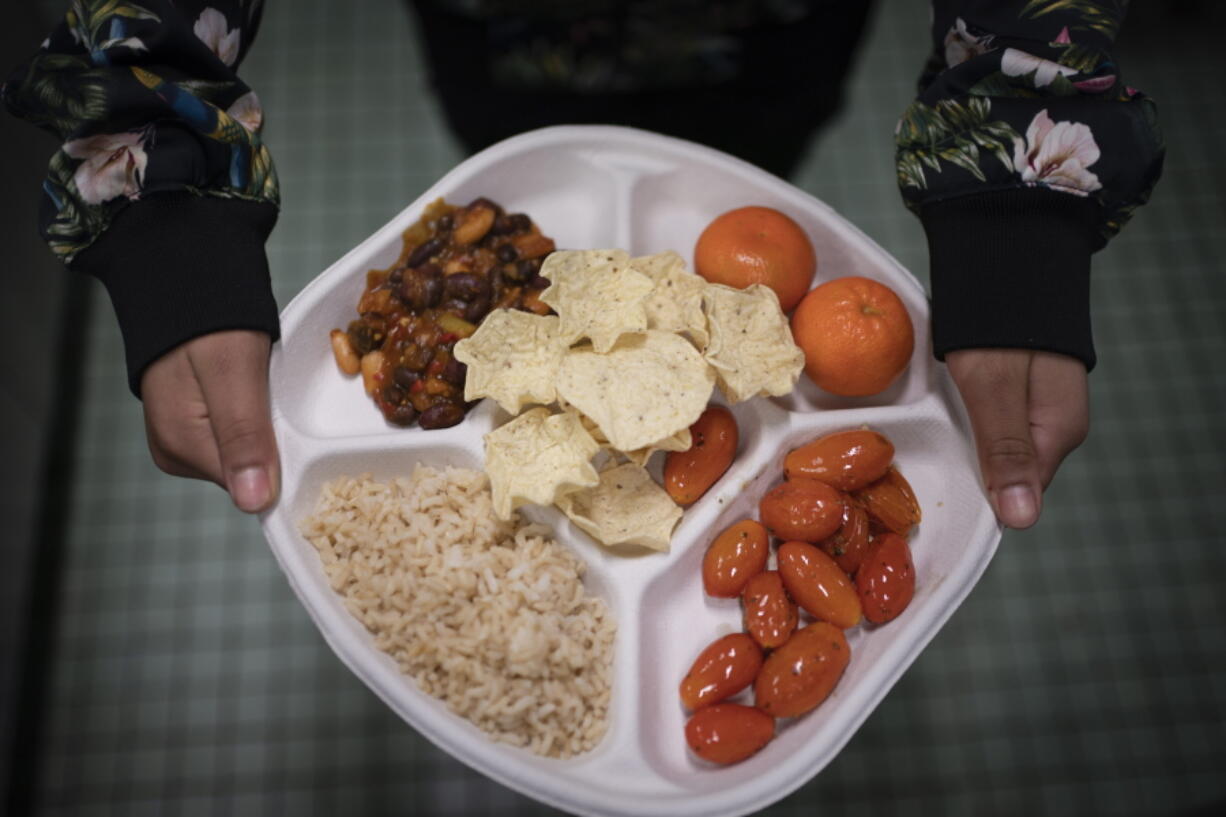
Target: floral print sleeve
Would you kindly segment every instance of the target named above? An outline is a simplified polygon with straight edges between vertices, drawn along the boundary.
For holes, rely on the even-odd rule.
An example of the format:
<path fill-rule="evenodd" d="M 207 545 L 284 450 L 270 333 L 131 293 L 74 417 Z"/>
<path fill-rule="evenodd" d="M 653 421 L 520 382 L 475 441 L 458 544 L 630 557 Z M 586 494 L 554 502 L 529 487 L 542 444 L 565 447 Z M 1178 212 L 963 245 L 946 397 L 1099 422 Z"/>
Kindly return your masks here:
<path fill-rule="evenodd" d="M 276 306 L 271 294 L 263 244 L 275 221 L 279 190 L 271 158 L 261 139 L 263 116 L 257 95 L 235 73 L 259 26 L 260 0 L 212 0 L 208 2 L 157 0 L 72 0 L 63 20 L 32 57 L 14 70 L 3 87 L 3 101 L 14 114 L 52 133 L 59 142 L 44 182 L 39 226 L 52 251 L 70 266 L 98 276 L 108 288 L 124 331 L 131 385 L 138 392 L 142 369 L 162 354 L 192 336 L 228 328 L 258 329 L 277 336 Z"/>
<path fill-rule="evenodd" d="M 1160 174 L 1163 148 L 1153 101 L 1125 82 L 1111 50 L 1124 16 L 1126 0 L 937 0 L 933 4 L 933 53 L 921 77 L 919 94 L 900 119 L 896 133 L 898 182 L 906 205 L 920 216 L 929 238 L 932 283 L 934 352 L 940 357 L 953 349 L 988 346 L 1042 349 L 1077 356 L 1091 368 L 1095 361 L 1089 318 L 1089 260 L 1147 199 Z"/>

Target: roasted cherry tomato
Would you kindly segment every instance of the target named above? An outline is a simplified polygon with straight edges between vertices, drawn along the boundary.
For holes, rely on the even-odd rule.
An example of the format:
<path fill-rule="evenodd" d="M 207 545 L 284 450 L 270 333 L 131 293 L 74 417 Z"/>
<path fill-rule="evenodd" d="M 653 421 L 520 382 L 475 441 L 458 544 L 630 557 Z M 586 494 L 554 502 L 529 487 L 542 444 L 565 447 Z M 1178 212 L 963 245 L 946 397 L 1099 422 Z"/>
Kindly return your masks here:
<path fill-rule="evenodd" d="M 776 717 L 795 717 L 812 710 L 828 697 L 845 670 L 850 659 L 850 648 L 842 630 L 826 622 L 815 622 L 795 632 L 784 645 L 773 652 L 766 660 L 755 682 L 754 689 L 756 706 L 767 714 Z"/>
<path fill-rule="evenodd" d="M 894 458 L 894 447 L 888 439 L 877 432 L 865 429 L 856 429 L 825 435 L 790 452 L 784 459 L 785 478 L 792 479 L 797 477 L 813 479 L 829 484 L 839 490 L 848 492 L 860 489 L 882 477 Z"/>
<path fill-rule="evenodd" d="M 740 595 L 747 582 L 765 568 L 769 555 L 769 534 L 763 525 L 755 520 L 745 519 L 732 525 L 715 538 L 704 555 L 702 574 L 704 589 L 708 595 L 724 598 L 734 598 Z"/>
<path fill-rule="evenodd" d="M 862 617 L 861 603 L 855 586 L 833 559 L 813 545 L 803 542 L 785 542 L 778 550 L 777 557 L 779 573 L 788 592 L 798 605 L 819 620 L 826 621 L 842 629 L 857 625 Z"/>
<path fill-rule="evenodd" d="M 715 640 L 702 651 L 681 683 L 680 692 L 682 703 L 692 710 L 721 701 L 743 690 L 752 683 L 762 665 L 763 657 L 762 650 L 750 636 L 744 633 L 733 633 Z"/>
<path fill-rule="evenodd" d="M 854 499 L 864 507 L 873 522 L 881 528 L 904 536 L 921 521 L 922 514 L 918 501 L 909 483 L 896 468 L 890 468 L 882 478 L 853 494 Z"/>
<path fill-rule="evenodd" d="M 677 504 L 684 506 L 696 501 L 719 480 L 733 461 L 738 445 L 738 431 L 735 419 L 730 411 L 722 406 L 709 406 L 691 427 L 692 445 L 687 451 L 671 452 L 666 457 L 663 473 L 665 489 Z"/>
<path fill-rule="evenodd" d="M 796 604 L 788 596 L 780 574 L 776 571 L 767 571 L 756 574 L 746 585 L 742 596 L 745 629 L 754 640 L 765 649 L 777 648 L 786 642 L 798 625 L 798 612 Z"/>
<path fill-rule="evenodd" d="M 773 535 L 783 540 L 797 540 L 816 543 L 832 535 L 842 526 L 844 498 L 837 490 L 824 483 L 807 479 L 796 479 L 776 485 L 761 498 L 759 506 L 759 518 Z"/>
<path fill-rule="evenodd" d="M 774 736 L 774 718 L 757 708 L 734 703 L 721 703 L 698 710 L 685 725 L 686 740 L 692 751 L 701 758 L 714 763 L 729 764 L 739 762 L 753 755 L 769 742 Z"/>
<path fill-rule="evenodd" d="M 834 559 L 837 564 L 850 576 L 854 575 L 862 562 L 870 547 L 870 526 L 867 512 L 855 502 L 846 502 L 842 526 L 835 534 L 819 543 L 819 547 Z"/>
<path fill-rule="evenodd" d="M 874 624 L 881 624 L 896 618 L 908 605 L 914 596 L 916 580 L 915 571 L 907 541 L 904 537 L 893 533 L 884 533 L 877 539 L 856 575 L 856 586 L 866 619 Z"/>

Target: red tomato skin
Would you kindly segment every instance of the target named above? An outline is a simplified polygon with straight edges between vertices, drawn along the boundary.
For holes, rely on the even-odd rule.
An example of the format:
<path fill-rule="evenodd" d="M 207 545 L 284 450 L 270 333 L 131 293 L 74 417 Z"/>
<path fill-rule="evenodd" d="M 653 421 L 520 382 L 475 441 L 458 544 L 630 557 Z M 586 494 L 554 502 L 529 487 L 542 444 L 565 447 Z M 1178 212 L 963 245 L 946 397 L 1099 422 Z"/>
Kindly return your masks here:
<path fill-rule="evenodd" d="M 763 649 L 773 649 L 783 645 L 790 638 L 798 623 L 798 609 L 787 593 L 782 579 L 777 571 L 765 571 L 753 577 L 746 585 L 742 596 L 745 630 Z"/>
<path fill-rule="evenodd" d="M 769 715 L 776 717 L 796 717 L 814 709 L 826 699 L 837 684 L 850 660 L 850 647 L 841 629 L 820 620 L 800 629 L 782 646 L 768 656 L 754 684 L 755 705 Z"/>
<path fill-rule="evenodd" d="M 743 632 L 730 634 L 717 639 L 707 646 L 698 656 L 680 685 L 680 699 L 686 708 L 693 710 L 719 702 L 739 692 L 752 684 L 762 665 L 763 655 L 761 648 L 750 636 Z"/>
<path fill-rule="evenodd" d="M 845 505 L 843 523 L 837 532 L 820 543 L 819 547 L 831 557 L 850 577 L 854 575 L 870 549 L 870 524 L 867 512 L 855 502 L 847 501 Z"/>
<path fill-rule="evenodd" d="M 801 608 L 819 620 L 826 621 L 842 629 L 853 627 L 860 622 L 862 615 L 861 602 L 853 583 L 831 557 L 813 545 L 803 542 L 785 542 L 777 551 L 778 570 L 789 594 Z"/>
<path fill-rule="evenodd" d="M 854 429 L 825 435 L 795 449 L 785 457 L 784 466 L 785 479 L 806 478 L 822 481 L 841 491 L 848 492 L 860 489 L 883 477 L 894 457 L 894 446 L 883 434 L 867 429 Z"/>
<path fill-rule="evenodd" d="M 904 611 L 914 597 L 916 582 L 915 570 L 907 540 L 903 536 L 893 533 L 886 533 L 879 536 L 856 574 L 856 586 L 866 619 L 873 624 L 884 624 L 894 619 Z"/>
<path fill-rule="evenodd" d="M 705 592 L 711 596 L 721 598 L 736 598 L 741 594 L 747 582 L 765 569 L 769 556 L 769 533 L 761 523 L 751 519 L 746 519 L 733 524 L 715 538 L 704 555 L 702 567 L 702 577 Z"/>
<path fill-rule="evenodd" d="M 767 744 L 773 738 L 775 730 L 774 718 L 754 707 L 733 703 L 718 703 L 699 710 L 690 718 L 685 727 L 686 740 L 692 751 L 702 759 L 724 765 L 740 762 L 753 755 Z"/>
<path fill-rule="evenodd" d="M 684 506 L 694 503 L 710 489 L 726 471 L 734 459 L 739 441 L 739 434 L 735 419 L 731 412 L 723 406 L 714 405 L 708 407 L 690 429 L 692 437 L 691 447 L 685 451 L 669 452 L 665 460 L 663 475 L 665 490 L 677 504 Z"/>
<path fill-rule="evenodd" d="M 842 526 L 844 503 L 843 495 L 829 485 L 815 480 L 795 479 L 777 485 L 763 496 L 759 504 L 759 518 L 769 531 L 778 538 L 786 540 L 796 540 L 816 543 L 832 535 Z"/>

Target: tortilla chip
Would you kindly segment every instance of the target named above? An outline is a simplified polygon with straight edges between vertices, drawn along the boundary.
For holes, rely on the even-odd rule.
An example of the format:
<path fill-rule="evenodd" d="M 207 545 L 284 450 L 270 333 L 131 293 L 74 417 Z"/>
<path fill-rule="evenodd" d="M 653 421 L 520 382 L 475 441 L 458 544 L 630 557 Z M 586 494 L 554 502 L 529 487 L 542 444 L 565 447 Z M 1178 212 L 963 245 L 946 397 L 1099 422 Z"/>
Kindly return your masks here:
<path fill-rule="evenodd" d="M 692 435 L 688 427 L 681 431 L 655 443 L 642 448 L 620 453 L 630 462 L 645 468 L 653 453 L 660 451 L 686 451 L 692 446 Z"/>
<path fill-rule="evenodd" d="M 705 291 L 703 298 L 711 340 L 702 355 L 715 368 L 720 388 L 729 401 L 737 403 L 758 395 L 782 396 L 792 390 L 804 366 L 804 354 L 793 340 L 786 317 L 773 290 L 758 283 L 742 290 L 712 283 Z"/>
<path fill-rule="evenodd" d="M 707 319 L 703 310 L 702 294 L 708 285 L 705 279 L 687 270 L 681 256 L 671 251 L 631 259 L 630 266 L 652 279 L 653 287 L 644 304 L 648 328 L 687 334 L 700 350 L 708 343 Z"/>
<path fill-rule="evenodd" d="M 672 333 L 650 330 L 644 333 L 624 337 L 606 354 L 599 354 L 589 346 L 576 347 L 564 354 L 557 381 L 558 396 L 595 422 L 614 449 L 630 451 L 654 444 L 687 428 L 695 422 L 707 405 L 716 374 L 687 340 Z"/>
<path fill-rule="evenodd" d="M 517 414 L 525 403 L 549 404 L 556 399 L 555 381 L 558 368 L 567 345 L 559 336 L 559 318 L 552 315 L 543 316 L 518 310 L 501 309 L 490 312 L 473 335 L 456 343 L 453 355 L 468 366 L 465 378 L 465 401 L 491 396 L 508 413 Z"/>
<path fill-rule="evenodd" d="M 600 448 L 573 414 L 552 414 L 544 406 L 529 410 L 485 435 L 485 470 L 489 478 L 495 513 L 502 519 L 509 519 L 513 510 L 526 503 L 549 505 L 567 493 L 599 484 L 599 477 L 590 460 Z"/>
<path fill-rule="evenodd" d="M 597 352 L 606 353 L 622 335 L 647 330 L 647 319 L 644 303 L 653 286 L 651 279 L 629 267 L 629 255 L 621 250 L 593 250 L 589 251 L 560 251 L 550 254 L 542 265 L 540 274 L 551 281 L 551 285 L 540 293 L 540 300 L 553 308 L 560 317 L 560 335 L 568 345 L 587 337 Z"/>
<path fill-rule="evenodd" d="M 683 512 L 642 467 L 632 464 L 622 464 L 600 472 L 598 486 L 566 494 L 557 501 L 557 505 L 575 524 L 605 545 L 635 544 L 659 551 L 667 551 L 672 532 Z"/>

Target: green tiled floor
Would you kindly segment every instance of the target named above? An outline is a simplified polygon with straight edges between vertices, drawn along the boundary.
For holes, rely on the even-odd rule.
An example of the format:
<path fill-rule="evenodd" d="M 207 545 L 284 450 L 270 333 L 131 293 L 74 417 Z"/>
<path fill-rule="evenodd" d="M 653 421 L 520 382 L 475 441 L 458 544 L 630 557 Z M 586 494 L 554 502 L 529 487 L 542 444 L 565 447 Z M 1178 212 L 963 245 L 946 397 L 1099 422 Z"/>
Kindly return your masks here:
<path fill-rule="evenodd" d="M 1006 535 L 994 563 L 970 598 L 838 757 L 818 778 L 768 811 L 773 814 L 1105 815 L 1165 815 L 1226 803 L 1226 501 L 1226 363 L 1226 284 L 1215 237 L 1226 223 L 1226 116 L 1222 115 L 1221 4 L 1204 3 L 1202 17 L 1173 17 L 1162 3 L 1136 9 L 1120 48 L 1126 76 L 1158 98 L 1171 152 L 1154 201 L 1095 263 L 1094 305 L 1100 364 L 1092 378 L 1093 436 L 1063 467 L 1036 529 Z M 476 774 L 437 750 L 396 718 L 334 659 L 281 577 L 254 521 L 236 514 L 218 489 L 161 476 L 147 460 L 138 408 L 125 389 L 120 341 L 100 292 L 91 331 L 59 619 L 48 691 L 36 802 L 43 815 L 244 815 L 543 814 L 548 810 Z M 427 93 L 405 9 L 393 0 L 349 4 L 305 0 L 269 4 L 262 36 L 244 71 L 262 98 L 287 203 L 269 251 L 281 303 L 460 160 Z M 921 3 L 882 2 L 854 73 L 846 110 L 803 167 L 797 183 L 840 210 L 923 278 L 927 260 L 921 230 L 897 199 L 891 149 L 893 123 L 910 96 L 924 50 L 926 12 Z"/>

